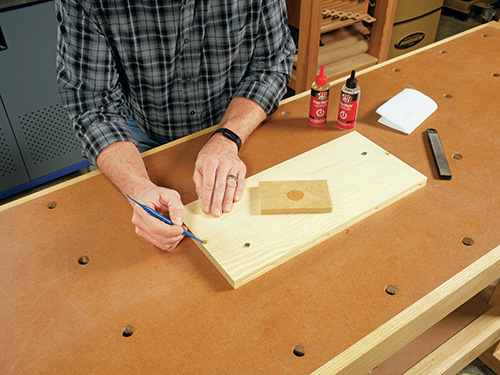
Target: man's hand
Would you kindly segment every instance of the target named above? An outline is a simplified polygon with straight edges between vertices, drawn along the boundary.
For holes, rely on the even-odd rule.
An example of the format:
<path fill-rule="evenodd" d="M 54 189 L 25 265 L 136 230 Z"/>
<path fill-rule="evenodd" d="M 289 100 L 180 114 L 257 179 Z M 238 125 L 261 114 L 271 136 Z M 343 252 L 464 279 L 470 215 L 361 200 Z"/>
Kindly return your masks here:
<path fill-rule="evenodd" d="M 183 205 L 181 201 L 180 196 L 176 191 L 159 187 L 152 184 L 149 188 L 138 193 L 134 199 L 158 212 L 169 216 L 170 220 L 176 225 L 171 226 L 151 216 L 138 205 L 132 202 L 131 203 L 134 209 L 132 218 L 132 222 L 135 226 L 135 230 L 136 234 L 162 250 L 170 251 L 174 250 L 179 243 L 184 237 L 182 225 L 183 221 Z"/>
<path fill-rule="evenodd" d="M 133 207 L 132 221 L 135 226 L 137 234 L 161 249 L 168 251 L 173 251 L 183 237 L 183 230 L 181 226 L 183 221 L 183 205 L 179 195 L 176 191 L 156 186 L 150 180 L 140 154 L 135 145 L 129 142 L 116 142 L 105 148 L 98 156 L 97 165 L 106 176 L 121 190 L 123 194 L 127 194 L 142 204 L 146 205 L 158 212 L 167 214 L 175 225 L 171 226 L 151 216 L 139 206 L 131 201 L 130 202 Z"/>
<path fill-rule="evenodd" d="M 221 134 L 215 134 L 199 153 L 195 166 L 195 170 L 193 178 L 198 196 L 201 200 L 201 205 L 203 212 L 219 217 L 224 212 L 231 212 L 234 203 L 241 199 L 243 192 L 246 173 L 246 166 L 237 155 L 238 151 L 236 144 Z"/>

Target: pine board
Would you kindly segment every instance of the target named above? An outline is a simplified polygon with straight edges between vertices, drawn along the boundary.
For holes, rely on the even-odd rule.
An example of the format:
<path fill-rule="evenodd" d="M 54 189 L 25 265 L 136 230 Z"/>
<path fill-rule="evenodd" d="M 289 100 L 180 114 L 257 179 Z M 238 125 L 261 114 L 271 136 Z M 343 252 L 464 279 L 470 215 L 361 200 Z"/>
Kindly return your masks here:
<path fill-rule="evenodd" d="M 427 178 L 355 131 L 341 137 L 268 169 L 248 178 L 242 200 L 234 206 L 233 211 L 218 218 L 202 213 L 199 200 L 186 205 L 184 221 L 195 235 L 207 241 L 205 245 L 197 244 L 233 287 L 237 288 L 330 237 L 425 185 Z M 260 215 L 259 181 L 298 180 L 319 180 L 327 180 L 333 209 L 331 213 L 315 214 L 295 214 Z"/>

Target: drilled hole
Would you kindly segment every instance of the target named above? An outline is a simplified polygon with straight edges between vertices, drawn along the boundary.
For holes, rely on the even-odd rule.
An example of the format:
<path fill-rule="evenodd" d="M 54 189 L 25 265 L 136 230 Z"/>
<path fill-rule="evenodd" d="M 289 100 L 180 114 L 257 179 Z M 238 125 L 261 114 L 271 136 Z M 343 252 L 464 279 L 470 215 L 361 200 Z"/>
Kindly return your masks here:
<path fill-rule="evenodd" d="M 401 72 L 401 69 L 399 68 L 394 68 L 393 71 L 396 72 Z"/>
<path fill-rule="evenodd" d="M 500 77 L 500 73 L 495 73 L 497 72 L 491 74 L 493 75 L 491 76 L 496 77 Z"/>
<path fill-rule="evenodd" d="M 133 335 L 135 331 L 133 326 L 127 326 L 122 329 L 121 333 L 123 337 L 129 337 Z"/>
<path fill-rule="evenodd" d="M 452 156 L 454 159 L 459 160 L 463 159 L 463 155 L 459 153 L 454 153 Z"/>
<path fill-rule="evenodd" d="M 366 156 L 367 154 L 367 152 L 365 151 L 361 153 L 362 156 Z"/>
<path fill-rule="evenodd" d="M 303 344 L 298 344 L 293 347 L 293 354 L 298 357 L 303 357 L 306 353 L 306 349 Z"/>
<path fill-rule="evenodd" d="M 251 246 L 250 243 L 245 243 L 243 246 L 243 247 L 248 248 Z"/>
<path fill-rule="evenodd" d="M 445 50 L 441 50 L 440 53 L 442 54 L 446 54 L 449 52 Z"/>
<path fill-rule="evenodd" d="M 298 190 L 292 190 L 287 193 L 287 198 L 293 201 L 298 201 L 304 198 L 304 194 L 302 191 Z"/>
<path fill-rule="evenodd" d="M 387 285 L 384 289 L 387 294 L 392 296 L 397 294 L 398 292 L 398 288 L 393 285 Z"/>
<path fill-rule="evenodd" d="M 57 202 L 51 202 L 47 204 L 47 208 L 49 209 L 53 209 L 57 207 Z"/>
<path fill-rule="evenodd" d="M 482 34 L 482 37 L 486 37 L 485 38 L 490 36 L 488 35 L 490 34 Z"/>
<path fill-rule="evenodd" d="M 282 112 L 282 115 L 285 116 L 290 116 L 291 114 L 291 112 L 287 111 Z"/>
<path fill-rule="evenodd" d="M 444 94 L 443 97 L 446 98 L 452 98 L 453 97 L 452 94 Z"/>
<path fill-rule="evenodd" d="M 474 243 L 473 239 L 472 239 L 468 237 L 465 237 L 461 239 L 461 241 L 464 245 L 468 246 L 472 246 Z"/>
<path fill-rule="evenodd" d="M 78 259 L 78 263 L 81 265 L 87 265 L 90 261 L 90 257 L 88 256 L 83 256 Z"/>

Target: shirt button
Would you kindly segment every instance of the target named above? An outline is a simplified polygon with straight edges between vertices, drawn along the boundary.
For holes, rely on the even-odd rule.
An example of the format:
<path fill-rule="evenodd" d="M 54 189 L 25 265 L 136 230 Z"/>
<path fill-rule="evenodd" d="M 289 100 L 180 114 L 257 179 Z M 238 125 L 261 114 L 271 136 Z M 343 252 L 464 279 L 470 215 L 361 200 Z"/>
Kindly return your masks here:
<path fill-rule="evenodd" d="M 196 115 L 195 114 L 195 111 L 191 111 L 190 114 L 192 116 Z"/>
<path fill-rule="evenodd" d="M 185 80 L 188 82 L 190 82 L 192 79 L 192 77 L 190 76 L 186 76 Z"/>
<path fill-rule="evenodd" d="M 184 40 L 184 44 L 185 44 L 189 43 L 189 39 L 187 38 L 185 39 Z"/>

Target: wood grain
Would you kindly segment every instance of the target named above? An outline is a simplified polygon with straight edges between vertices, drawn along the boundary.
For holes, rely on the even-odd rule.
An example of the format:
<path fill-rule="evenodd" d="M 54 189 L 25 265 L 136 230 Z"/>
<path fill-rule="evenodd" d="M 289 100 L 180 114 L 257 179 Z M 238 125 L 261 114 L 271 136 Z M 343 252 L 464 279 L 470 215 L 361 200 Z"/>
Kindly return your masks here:
<path fill-rule="evenodd" d="M 233 211 L 218 218 L 203 214 L 198 200 L 186 206 L 184 220 L 195 235 L 207 240 L 207 244 L 199 246 L 235 289 L 242 285 L 385 207 L 425 185 L 427 178 L 358 133 L 354 131 L 255 175 L 247 179 L 243 199 L 235 205 Z M 331 200 L 333 204 L 333 212 L 328 214 L 266 215 L 259 215 L 259 193 L 258 186 L 260 181 L 294 180 L 323 179 L 328 181 Z"/>

